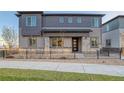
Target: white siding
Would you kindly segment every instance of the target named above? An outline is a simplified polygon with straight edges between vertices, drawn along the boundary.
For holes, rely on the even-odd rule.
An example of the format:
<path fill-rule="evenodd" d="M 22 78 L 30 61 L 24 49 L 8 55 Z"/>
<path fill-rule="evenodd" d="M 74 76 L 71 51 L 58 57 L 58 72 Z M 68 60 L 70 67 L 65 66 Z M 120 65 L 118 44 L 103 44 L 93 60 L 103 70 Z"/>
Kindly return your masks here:
<path fill-rule="evenodd" d="M 108 32 L 102 34 L 102 44 L 104 48 L 106 45 L 106 41 L 107 39 L 111 39 L 111 47 L 114 48 L 120 48 L 120 34 L 119 29 L 117 30 L 115 30 Z"/>

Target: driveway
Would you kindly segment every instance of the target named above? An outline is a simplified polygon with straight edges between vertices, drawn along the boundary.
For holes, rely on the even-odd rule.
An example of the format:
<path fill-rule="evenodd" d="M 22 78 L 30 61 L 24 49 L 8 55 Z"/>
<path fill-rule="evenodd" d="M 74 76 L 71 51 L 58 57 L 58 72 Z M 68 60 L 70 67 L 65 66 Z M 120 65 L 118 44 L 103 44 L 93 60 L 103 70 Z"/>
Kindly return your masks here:
<path fill-rule="evenodd" d="M 0 60 L 0 68 L 10 68 L 25 69 L 29 69 L 44 70 L 56 71 L 69 72 L 85 73 L 100 74 L 108 75 L 119 76 L 124 76 L 124 66 L 108 65 L 96 64 L 92 64 L 76 63 L 67 63 L 63 62 L 65 63 L 61 62 L 37 62 L 33 61 L 35 62 L 31 61 L 14 61 Z"/>

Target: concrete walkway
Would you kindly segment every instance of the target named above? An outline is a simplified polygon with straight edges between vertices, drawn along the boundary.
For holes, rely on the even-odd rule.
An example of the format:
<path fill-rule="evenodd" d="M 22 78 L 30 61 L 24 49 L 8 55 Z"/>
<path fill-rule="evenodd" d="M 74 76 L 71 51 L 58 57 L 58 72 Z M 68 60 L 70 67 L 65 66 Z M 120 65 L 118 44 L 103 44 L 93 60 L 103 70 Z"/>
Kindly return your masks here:
<path fill-rule="evenodd" d="M 119 76 L 124 76 L 124 66 L 108 65 L 92 64 L 76 63 L 64 63 L 60 62 L 62 63 L 58 62 L 41 62 L 25 61 L 14 61 L 0 60 L 0 68 L 10 68 L 25 69 L 30 69 L 45 70 L 55 71 L 70 72 L 85 73 L 100 74 L 108 75 Z"/>

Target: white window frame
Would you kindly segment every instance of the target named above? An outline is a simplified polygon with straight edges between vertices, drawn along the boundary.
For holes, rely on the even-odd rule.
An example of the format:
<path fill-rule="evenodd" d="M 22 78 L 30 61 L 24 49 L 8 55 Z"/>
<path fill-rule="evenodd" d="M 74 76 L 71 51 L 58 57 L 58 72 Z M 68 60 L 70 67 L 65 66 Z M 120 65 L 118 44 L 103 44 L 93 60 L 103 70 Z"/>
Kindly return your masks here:
<path fill-rule="evenodd" d="M 93 20 L 93 27 L 99 27 L 99 18 L 98 17 L 94 17 Z"/>
<path fill-rule="evenodd" d="M 98 37 L 90 37 L 90 44 L 91 48 L 98 48 Z M 96 46 L 92 46 L 92 39 L 96 39 Z"/>
<path fill-rule="evenodd" d="M 32 27 L 37 25 L 37 16 L 26 16 L 26 26 L 31 26 Z M 29 21 L 28 17 L 29 19 L 30 17 L 30 23 L 27 21 Z"/>
<path fill-rule="evenodd" d="M 53 48 L 62 48 L 64 45 L 64 41 L 62 37 L 50 37 L 50 47 Z M 53 38 L 56 42 L 55 46 L 53 46 Z M 61 40 L 61 44 L 63 45 L 59 46 L 59 40 Z"/>
<path fill-rule="evenodd" d="M 64 17 L 59 17 L 59 23 L 64 23 Z"/>
<path fill-rule="evenodd" d="M 80 23 L 78 24 L 82 23 L 82 18 L 81 17 L 77 17 L 77 23 Z"/>
<path fill-rule="evenodd" d="M 106 31 L 109 31 L 110 29 L 109 24 L 107 24 L 106 27 Z"/>
<path fill-rule="evenodd" d="M 72 17 L 68 17 L 68 22 L 69 24 L 73 23 L 73 18 Z"/>

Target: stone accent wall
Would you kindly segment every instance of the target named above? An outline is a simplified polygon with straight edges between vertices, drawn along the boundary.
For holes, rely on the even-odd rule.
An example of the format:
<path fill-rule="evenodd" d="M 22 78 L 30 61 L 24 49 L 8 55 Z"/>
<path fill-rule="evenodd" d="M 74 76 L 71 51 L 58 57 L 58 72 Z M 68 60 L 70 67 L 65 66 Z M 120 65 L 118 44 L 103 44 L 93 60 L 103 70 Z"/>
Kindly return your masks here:
<path fill-rule="evenodd" d="M 40 49 L 44 48 L 44 38 L 42 37 L 37 37 L 37 48 Z"/>
<path fill-rule="evenodd" d="M 82 37 L 82 46 L 81 44 L 82 48 L 82 52 L 91 51 L 96 51 L 100 49 L 101 47 L 101 43 L 100 45 L 98 41 L 98 48 L 92 48 L 90 42 L 90 37 Z"/>
<path fill-rule="evenodd" d="M 67 48 L 71 48 L 72 46 L 72 38 L 70 37 L 64 37 L 63 41 L 64 39 L 64 47 Z"/>
<path fill-rule="evenodd" d="M 89 51 L 90 47 L 90 38 L 88 37 L 82 37 L 82 52 L 85 51 Z"/>
<path fill-rule="evenodd" d="M 44 37 L 44 41 L 45 45 L 44 47 L 44 51 L 49 51 L 50 47 L 50 42 L 49 37 Z"/>
<path fill-rule="evenodd" d="M 121 32 L 120 35 L 120 45 L 122 49 L 122 57 L 124 57 L 124 32 Z"/>
<path fill-rule="evenodd" d="M 28 48 L 29 43 L 28 42 L 28 37 L 24 37 L 20 35 L 19 38 L 19 48 Z"/>
<path fill-rule="evenodd" d="M 120 44 L 123 49 L 124 47 L 124 32 L 120 33 Z"/>

